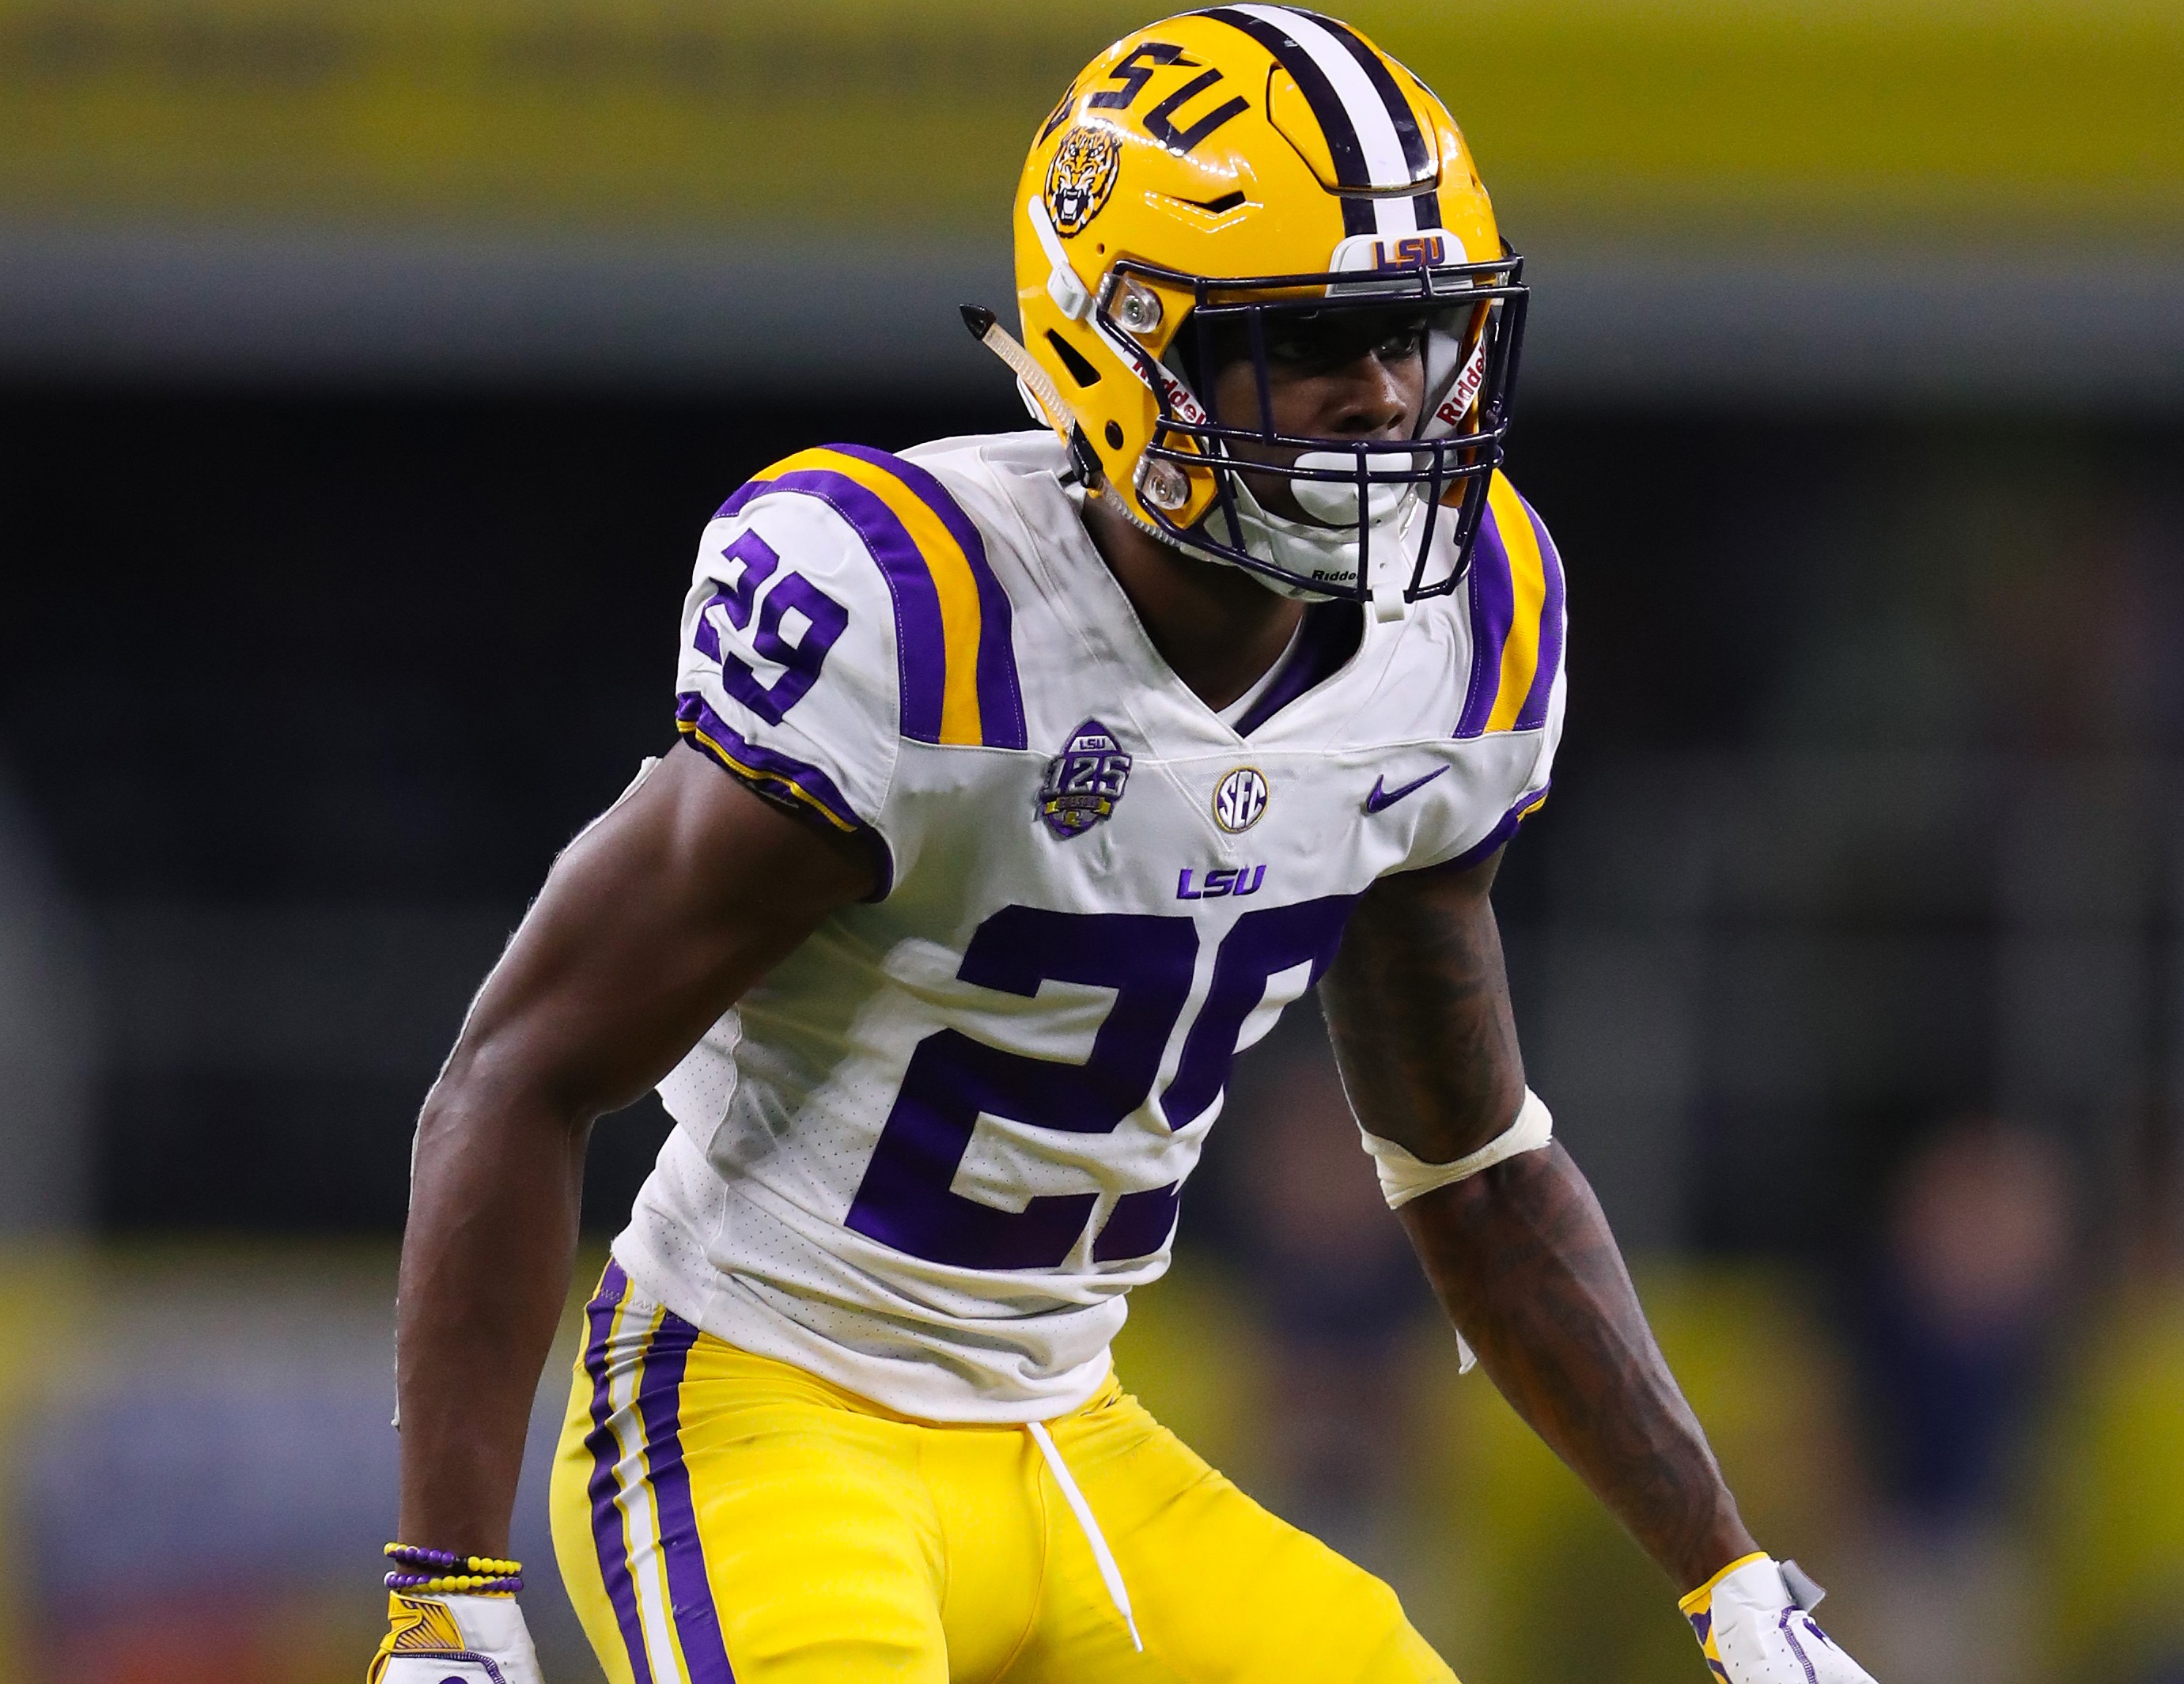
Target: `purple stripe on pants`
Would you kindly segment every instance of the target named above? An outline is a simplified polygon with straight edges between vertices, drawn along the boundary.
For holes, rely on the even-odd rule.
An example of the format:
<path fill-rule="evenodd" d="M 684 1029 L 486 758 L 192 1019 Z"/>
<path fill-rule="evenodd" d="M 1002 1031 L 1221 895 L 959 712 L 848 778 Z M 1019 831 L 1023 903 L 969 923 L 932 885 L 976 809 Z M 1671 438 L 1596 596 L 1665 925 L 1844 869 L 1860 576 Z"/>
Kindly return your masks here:
<path fill-rule="evenodd" d="M 674 1625 L 690 1684 L 734 1684 L 710 1590 L 679 1436 L 679 1396 L 688 1352 L 699 1330 L 670 1312 L 648 1347 L 637 1404 L 644 1432 L 649 1482 L 656 1506 Z"/>
<path fill-rule="evenodd" d="M 1553 683 L 1561 663 L 1564 631 L 1564 577 L 1559 555 L 1543 522 L 1520 496 L 1519 499 L 1531 523 L 1541 557 L 1545 586 L 1537 666 L 1532 686 L 1513 725 L 1518 730 L 1538 728 L 1546 722 Z"/>
<path fill-rule="evenodd" d="M 939 743 L 946 672 L 944 639 L 938 593 L 923 558 L 901 521 L 878 496 L 848 476 L 831 470 L 804 469 L 746 484 L 723 505 L 716 518 L 735 515 L 757 497 L 776 492 L 800 492 L 827 503 L 854 528 L 888 583 L 894 608 L 900 700 L 900 733 L 915 740 Z"/>
<path fill-rule="evenodd" d="M 925 469 L 883 451 L 853 444 L 833 444 L 827 449 L 865 461 L 898 479 L 933 512 L 964 552 L 977 586 L 981 613 L 981 633 L 975 670 L 983 745 L 1021 750 L 1027 746 L 1028 738 L 1012 643 L 1012 611 L 1006 592 L 993 571 L 978 528 L 938 480 Z"/>
<path fill-rule="evenodd" d="M 1470 596 L 1473 655 L 1466 700 L 1454 736 L 1459 739 L 1481 736 L 1493 712 L 1498 693 L 1503 650 L 1513 620 L 1514 603 L 1510 560 L 1490 505 L 1481 519 L 1466 585 Z"/>
<path fill-rule="evenodd" d="M 616 1503 L 616 1466 L 621 1453 L 608 1424 L 611 1414 L 609 1341 L 616 1310 L 628 1291 L 628 1280 L 618 1264 L 610 1260 L 598 1292 L 587 1308 L 589 1334 L 583 1362 L 593 1386 L 589 1414 L 593 1425 L 584 1441 L 594 1464 L 587 1488 L 592 1504 L 595 1547 L 603 1577 L 637 1684 L 653 1684 L 628 1559 L 621 1516 Z"/>

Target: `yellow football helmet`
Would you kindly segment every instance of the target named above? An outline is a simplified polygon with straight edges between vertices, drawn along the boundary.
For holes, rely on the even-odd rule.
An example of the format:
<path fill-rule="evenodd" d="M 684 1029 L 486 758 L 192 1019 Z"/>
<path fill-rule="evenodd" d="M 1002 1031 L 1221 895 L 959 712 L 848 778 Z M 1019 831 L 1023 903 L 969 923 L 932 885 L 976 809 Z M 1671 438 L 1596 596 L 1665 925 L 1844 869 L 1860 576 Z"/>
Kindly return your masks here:
<path fill-rule="evenodd" d="M 1041 125 L 1022 172 L 1015 208 L 1016 270 L 1026 357 L 978 311 L 966 316 L 1018 369 L 1033 404 L 1070 443 L 1083 478 L 1145 529 L 1187 550 L 1250 569 L 1288 594 L 1391 601 L 1446 593 L 1461 578 L 1506 432 L 1526 300 L 1519 259 L 1505 244 L 1462 137 L 1442 103 L 1409 72 L 1343 23 L 1287 6 L 1242 3 L 1176 16 L 1117 41 L 1081 73 Z M 1274 427 L 1267 348 L 1270 336 L 1337 320 L 1366 330 L 1401 319 L 1424 338 L 1427 396 L 1412 438 L 1389 440 L 1282 436 Z M 1213 368 L 1246 355 L 1255 361 L 1259 413 L 1242 417 L 1208 412 Z M 1268 514 L 1245 485 L 1230 445 L 1250 443 L 1252 474 L 1285 479 L 1307 522 Z M 1456 543 L 1432 543 L 1436 520 L 1453 521 Z"/>

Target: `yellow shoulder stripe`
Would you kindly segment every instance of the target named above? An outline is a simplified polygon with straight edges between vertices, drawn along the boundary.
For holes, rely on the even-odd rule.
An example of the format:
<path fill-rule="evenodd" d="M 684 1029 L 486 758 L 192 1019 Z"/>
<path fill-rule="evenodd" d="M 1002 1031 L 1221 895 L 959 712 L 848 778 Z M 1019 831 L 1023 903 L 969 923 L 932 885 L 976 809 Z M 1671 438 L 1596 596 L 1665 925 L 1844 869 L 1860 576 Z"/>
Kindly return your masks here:
<path fill-rule="evenodd" d="M 766 471 L 767 479 L 800 471 L 840 475 L 877 498 L 900 526 L 937 598 L 944 677 L 939 700 L 938 740 L 943 744 L 979 745 L 984 739 L 977 669 L 983 624 L 978 587 L 970 556 L 933 509 L 903 481 L 881 466 L 841 451 L 822 448 L 798 453 Z M 890 574 L 913 563 L 911 556 L 875 551 L 875 560 Z"/>
<path fill-rule="evenodd" d="M 1489 504 L 1508 559 L 1513 612 L 1503 648 L 1496 698 L 1485 729 L 1490 732 L 1512 729 L 1531 691 L 1538 669 L 1544 606 L 1547 592 L 1546 565 L 1529 514 L 1509 481 L 1497 470 L 1490 482 Z"/>

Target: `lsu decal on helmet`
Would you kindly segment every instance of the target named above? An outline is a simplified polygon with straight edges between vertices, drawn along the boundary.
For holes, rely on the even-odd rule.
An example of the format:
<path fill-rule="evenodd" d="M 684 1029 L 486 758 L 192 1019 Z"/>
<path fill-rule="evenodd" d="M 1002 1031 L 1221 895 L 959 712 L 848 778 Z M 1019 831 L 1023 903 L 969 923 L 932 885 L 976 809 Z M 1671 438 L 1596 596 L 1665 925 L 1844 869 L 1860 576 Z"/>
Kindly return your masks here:
<path fill-rule="evenodd" d="M 1068 442 L 1086 482 L 1144 529 L 1190 552 L 1251 570 L 1274 588 L 1295 595 L 1399 603 L 1451 590 L 1462 576 L 1505 437 L 1526 298 L 1519 259 L 1503 242 L 1462 137 L 1442 103 L 1404 68 L 1343 23 L 1288 6 L 1241 4 L 1181 14 L 1119 40 L 1083 71 L 1039 128 L 1018 185 L 1014 228 L 1022 349 L 983 311 L 966 309 L 972 329 L 1017 369 L 1029 400 Z M 1423 346 L 1426 394 L 1412 436 L 1400 439 L 1285 436 L 1274 426 L 1268 354 L 1307 338 L 1361 355 L 1399 332 Z M 1240 361 L 1251 365 L 1257 401 L 1244 414 L 1212 412 L 1214 376 Z M 1284 487 L 1284 514 L 1254 493 L 1240 462 L 1262 488 Z M 1454 546 L 1431 543 L 1437 521 L 1454 524 Z"/>

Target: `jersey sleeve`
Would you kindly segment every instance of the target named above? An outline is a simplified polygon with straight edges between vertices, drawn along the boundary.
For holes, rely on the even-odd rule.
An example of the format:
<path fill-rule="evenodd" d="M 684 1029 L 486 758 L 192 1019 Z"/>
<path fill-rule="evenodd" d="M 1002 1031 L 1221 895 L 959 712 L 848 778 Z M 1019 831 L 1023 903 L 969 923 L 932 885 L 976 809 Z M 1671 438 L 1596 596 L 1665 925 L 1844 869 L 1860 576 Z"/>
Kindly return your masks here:
<path fill-rule="evenodd" d="M 1010 607 L 993 575 L 978 527 L 933 475 L 907 460 L 862 447 L 843 445 L 802 452 L 765 471 L 732 497 L 705 529 L 684 611 L 677 700 L 677 728 L 697 747 L 769 798 L 794 806 L 839 831 L 877 836 L 892 868 L 916 851 L 889 799 L 905 738 L 944 745 L 1024 746 L 1022 711 L 1010 646 Z"/>
<path fill-rule="evenodd" d="M 1563 571 L 1558 553 L 1543 521 L 1498 471 L 1491 480 L 1488 501 L 1462 594 L 1469 629 L 1468 669 L 1459 673 L 1463 695 L 1454 734 L 1458 742 L 1474 741 L 1494 772 L 1452 852 L 1429 864 L 1455 870 L 1479 863 L 1511 839 L 1524 820 L 1547 800 L 1565 712 L 1567 616 Z"/>
<path fill-rule="evenodd" d="M 683 611 L 677 700 L 677 726 L 685 739 L 760 793 L 846 834 L 877 831 L 893 778 L 898 740 L 895 633 L 888 590 L 853 523 L 832 502 L 769 470 L 730 498 L 705 529 Z"/>

